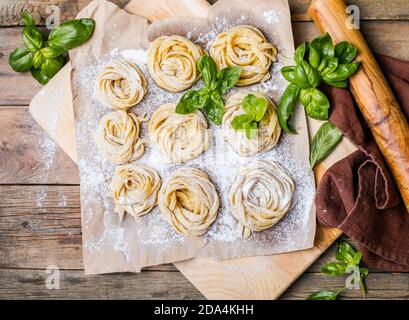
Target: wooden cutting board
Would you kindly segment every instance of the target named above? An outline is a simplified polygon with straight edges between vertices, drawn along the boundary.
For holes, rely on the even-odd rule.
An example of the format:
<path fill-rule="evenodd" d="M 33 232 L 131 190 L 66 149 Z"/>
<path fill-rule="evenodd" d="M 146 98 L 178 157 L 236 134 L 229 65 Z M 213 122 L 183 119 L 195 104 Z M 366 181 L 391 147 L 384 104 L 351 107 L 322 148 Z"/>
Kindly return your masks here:
<path fill-rule="evenodd" d="M 174 264 L 187 278 L 207 299 L 276 299 L 342 234 L 339 230 L 317 226 L 317 232 L 314 247 L 308 250 L 267 256 L 253 257 L 224 261 L 215 261 L 209 258 L 196 258 Z M 77 158 L 74 128 L 74 121 L 70 80 L 70 64 L 68 63 L 32 100 L 30 104 L 30 113 L 38 123 L 76 163 Z M 181 17 L 205 17 L 210 4 L 204 0 L 132 0 L 125 8 L 128 12 L 151 20 L 174 16 Z M 317 181 L 331 165 L 357 149 L 345 137 L 342 142 L 330 156 L 315 169 Z M 310 136 L 317 130 L 319 122 L 308 119 Z"/>

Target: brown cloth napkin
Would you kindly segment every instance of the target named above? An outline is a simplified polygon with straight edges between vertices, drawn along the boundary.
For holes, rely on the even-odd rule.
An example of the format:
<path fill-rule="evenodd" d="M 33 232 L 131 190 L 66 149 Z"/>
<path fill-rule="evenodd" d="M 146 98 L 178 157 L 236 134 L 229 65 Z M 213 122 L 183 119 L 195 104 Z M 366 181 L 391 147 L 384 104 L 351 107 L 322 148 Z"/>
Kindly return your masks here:
<path fill-rule="evenodd" d="M 318 222 L 324 225 L 339 228 L 349 237 L 357 241 L 359 250 L 363 251 L 363 260 L 368 267 L 393 271 L 409 271 L 409 215 L 404 205 L 396 186 L 379 150 L 349 91 L 332 87 L 322 88 L 332 103 L 332 111 L 330 120 L 360 149 L 349 156 L 333 165 L 325 174 L 318 186 L 316 199 Z M 378 61 L 407 119 L 409 118 L 409 63 L 390 57 L 378 55 Z"/>

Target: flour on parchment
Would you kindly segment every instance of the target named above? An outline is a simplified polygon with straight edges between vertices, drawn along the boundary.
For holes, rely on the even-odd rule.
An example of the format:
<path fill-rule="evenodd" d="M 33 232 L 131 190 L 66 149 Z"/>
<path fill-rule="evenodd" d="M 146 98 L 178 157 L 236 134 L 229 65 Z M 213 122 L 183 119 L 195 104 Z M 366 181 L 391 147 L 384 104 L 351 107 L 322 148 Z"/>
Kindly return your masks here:
<path fill-rule="evenodd" d="M 154 147 L 147 145 L 145 153 L 138 162 L 147 164 L 158 171 L 163 181 L 167 179 L 170 173 L 182 166 L 193 166 L 206 171 L 219 192 L 221 204 L 217 220 L 203 237 L 206 245 L 201 254 L 206 255 L 206 247 L 213 248 L 217 242 L 231 247 L 231 256 L 238 257 L 243 256 L 241 249 L 247 253 L 260 254 L 273 246 L 277 246 L 280 252 L 288 251 L 297 246 L 302 247 L 298 236 L 295 244 L 293 234 L 302 230 L 306 234 L 310 234 L 309 225 L 310 213 L 315 190 L 314 180 L 307 161 L 299 161 L 294 154 L 296 136 L 283 134 L 277 146 L 267 153 L 248 158 L 238 156 L 224 139 L 220 128 L 210 124 L 213 134 L 213 141 L 209 150 L 185 164 L 166 164 L 166 158 Z M 231 214 L 227 194 L 233 179 L 240 169 L 251 161 L 256 161 L 262 159 L 277 161 L 290 172 L 296 186 L 293 207 L 277 225 L 263 232 L 255 233 L 248 240 L 242 240 L 237 230 L 238 224 Z M 87 239 L 83 246 L 90 252 L 99 251 L 108 244 L 114 249 L 121 252 L 127 261 L 132 260 L 132 255 L 139 254 L 131 250 L 127 238 L 128 228 L 136 228 L 134 220 L 126 217 L 121 224 L 113 210 L 113 202 L 109 195 L 109 185 L 115 168 L 101 156 L 93 143 L 87 143 L 90 149 L 79 155 L 81 178 L 81 194 L 92 202 L 103 203 L 104 209 L 102 233 Z M 78 71 L 80 83 L 91 100 L 92 107 L 83 114 L 76 122 L 76 130 L 81 133 L 80 139 L 85 139 L 81 144 L 91 139 L 97 127 L 99 119 L 111 110 L 96 99 L 94 93 L 95 79 L 102 68 L 113 59 L 126 59 L 136 62 L 148 81 L 148 93 L 141 102 L 130 111 L 138 115 L 146 113 L 150 116 L 160 105 L 170 102 L 177 102 L 183 93 L 170 93 L 158 87 L 149 75 L 146 64 L 146 52 L 142 50 L 124 50 L 114 49 L 102 59 L 95 59 L 93 63 Z M 155 207 L 149 214 L 141 218 L 137 232 L 147 228 L 151 231 L 140 240 L 139 248 L 162 250 L 177 243 L 182 244 L 186 239 L 174 231 L 161 215 L 159 208 Z M 246 89 L 259 90 L 268 96 L 277 104 L 286 84 L 279 73 L 285 59 L 279 47 L 278 62 L 273 64 L 271 70 L 272 78 L 265 82 L 246 87 Z M 195 42 L 207 48 L 217 35 L 235 25 L 252 24 L 251 19 L 242 15 L 238 20 L 232 21 L 227 18 L 217 18 L 212 28 L 206 33 L 199 35 Z M 264 14 L 265 22 L 273 26 L 278 23 L 282 13 L 270 11 Z M 84 209 L 84 227 L 89 226 L 94 214 L 91 210 Z M 141 137 L 148 138 L 147 123 L 142 124 Z M 199 88 L 203 85 L 200 80 L 192 89 Z M 236 92 L 237 88 L 233 88 L 230 93 Z M 238 247 L 237 242 L 242 243 Z M 193 36 L 188 33 L 187 37 Z"/>

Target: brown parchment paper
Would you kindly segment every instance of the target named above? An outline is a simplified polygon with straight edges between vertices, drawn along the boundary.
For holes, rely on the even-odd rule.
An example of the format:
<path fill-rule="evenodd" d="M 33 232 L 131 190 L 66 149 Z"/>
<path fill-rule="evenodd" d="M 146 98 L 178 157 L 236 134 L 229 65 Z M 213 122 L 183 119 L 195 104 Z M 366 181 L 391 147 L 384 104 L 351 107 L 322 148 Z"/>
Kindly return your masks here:
<path fill-rule="evenodd" d="M 214 140 L 211 148 L 200 157 L 181 165 L 164 165 L 153 147 L 147 146 L 144 156 L 139 161 L 158 169 L 163 182 L 171 172 L 182 166 L 196 166 L 207 172 L 219 191 L 221 206 L 218 218 L 204 237 L 186 238 L 178 234 L 166 223 L 157 207 L 137 224 L 132 218 L 126 216 L 121 223 L 114 212 L 109 186 L 115 167 L 103 159 L 96 148 L 93 136 L 99 120 L 106 113 L 112 111 L 97 100 L 94 95 L 94 82 L 98 71 L 112 59 L 125 58 L 133 60 L 138 64 L 148 81 L 148 94 L 139 105 L 130 111 L 140 115 L 145 112 L 149 115 L 164 102 L 177 102 L 183 93 L 173 94 L 158 88 L 152 80 L 144 63 L 143 56 L 151 40 L 159 36 L 176 34 L 188 37 L 206 49 L 216 35 L 235 25 L 247 24 L 259 28 L 278 49 L 278 62 L 271 68 L 272 80 L 245 88 L 263 91 L 277 104 L 287 84 L 280 75 L 279 68 L 290 63 L 294 48 L 289 9 L 287 0 L 220 0 L 212 6 L 206 19 L 190 18 L 161 20 L 149 25 L 146 20 L 129 14 L 112 3 L 101 0 L 95 0 L 82 10 L 78 17 L 92 17 L 96 22 L 96 28 L 93 36 L 86 44 L 70 52 L 71 63 L 73 68 L 71 78 L 81 185 L 81 197 L 84 267 L 87 274 L 130 271 L 137 272 L 146 266 L 175 262 L 201 255 L 222 259 L 271 254 L 312 248 L 315 234 L 315 209 L 313 203 L 315 188 L 314 177 L 308 163 L 309 145 L 306 119 L 302 108 L 297 108 L 294 123 L 299 135 L 282 134 L 278 146 L 268 153 L 252 158 L 242 158 L 236 155 L 225 142 L 221 131 L 212 125 Z M 263 232 L 256 233 L 247 240 L 240 239 L 237 230 L 237 222 L 231 216 L 227 199 L 228 188 L 240 168 L 251 162 L 260 159 L 274 160 L 285 166 L 294 179 L 296 186 L 293 208 L 277 225 Z M 147 138 L 146 125 L 144 123 L 141 134 L 142 138 Z"/>

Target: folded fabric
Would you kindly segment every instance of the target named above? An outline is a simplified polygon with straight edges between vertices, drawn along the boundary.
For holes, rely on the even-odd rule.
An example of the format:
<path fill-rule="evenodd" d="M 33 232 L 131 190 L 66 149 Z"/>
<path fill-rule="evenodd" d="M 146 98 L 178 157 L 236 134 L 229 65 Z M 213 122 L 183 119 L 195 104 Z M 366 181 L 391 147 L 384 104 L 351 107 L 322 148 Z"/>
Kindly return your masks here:
<path fill-rule="evenodd" d="M 358 243 L 358 247 L 363 253 L 363 259 L 366 265 L 371 268 L 395 271 L 409 271 L 409 215 L 400 196 L 399 192 L 369 129 L 356 106 L 351 93 L 347 90 L 327 86 L 322 88 L 331 101 L 332 110 L 330 120 L 358 147 L 357 151 L 333 165 L 324 175 L 318 186 L 316 200 L 318 222 L 324 225 L 341 229 L 346 235 Z M 409 63 L 379 54 L 377 58 L 382 70 L 390 85 L 407 119 L 409 118 Z"/>

